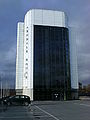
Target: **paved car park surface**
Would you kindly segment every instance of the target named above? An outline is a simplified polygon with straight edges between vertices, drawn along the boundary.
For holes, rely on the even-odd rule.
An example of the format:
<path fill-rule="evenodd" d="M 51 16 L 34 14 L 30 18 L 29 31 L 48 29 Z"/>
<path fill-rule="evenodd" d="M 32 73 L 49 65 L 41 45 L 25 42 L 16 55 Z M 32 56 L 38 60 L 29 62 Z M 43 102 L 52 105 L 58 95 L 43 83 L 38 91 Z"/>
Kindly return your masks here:
<path fill-rule="evenodd" d="M 90 101 L 38 101 L 40 102 L 36 101 L 38 102 L 34 102 L 30 105 L 32 106 L 12 106 L 8 107 L 6 111 L 4 111 L 0 112 L 0 120 L 90 120 Z"/>

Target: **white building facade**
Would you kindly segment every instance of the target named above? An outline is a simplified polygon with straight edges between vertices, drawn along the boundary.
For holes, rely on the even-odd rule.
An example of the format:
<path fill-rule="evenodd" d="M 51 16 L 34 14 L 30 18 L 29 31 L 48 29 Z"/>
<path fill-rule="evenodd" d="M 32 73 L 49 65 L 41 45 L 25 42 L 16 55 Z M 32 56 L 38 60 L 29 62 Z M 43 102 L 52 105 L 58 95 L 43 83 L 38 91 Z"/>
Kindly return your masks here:
<path fill-rule="evenodd" d="M 23 61 L 24 57 L 24 49 L 23 51 L 24 47 L 23 48 L 24 42 L 23 44 L 24 40 L 24 37 L 23 39 L 24 33 L 24 23 L 23 22 L 19 22 L 17 26 L 17 48 L 16 61 L 16 90 L 18 91 L 15 91 L 19 94 L 23 93 L 22 92 L 23 87 L 22 89 L 23 85 L 23 65 L 24 59 Z"/>
<path fill-rule="evenodd" d="M 44 26 L 57 27 L 68 28 L 67 18 L 64 12 L 58 11 L 49 10 L 37 9 L 34 9 L 30 10 L 26 13 L 25 18 L 23 23 L 18 23 L 17 40 L 17 51 L 16 68 L 16 90 L 19 90 L 19 88 L 22 92 L 22 94 L 29 95 L 32 101 L 33 99 L 34 101 L 34 43 L 35 45 L 34 36 L 34 26 Z M 70 73 L 71 89 L 72 89 L 76 90 L 74 91 L 75 95 L 77 94 L 78 86 L 78 80 L 77 63 L 77 57 L 75 47 L 75 39 L 74 41 L 71 37 L 69 41 L 70 59 Z M 17 92 L 18 95 L 21 92 Z"/>

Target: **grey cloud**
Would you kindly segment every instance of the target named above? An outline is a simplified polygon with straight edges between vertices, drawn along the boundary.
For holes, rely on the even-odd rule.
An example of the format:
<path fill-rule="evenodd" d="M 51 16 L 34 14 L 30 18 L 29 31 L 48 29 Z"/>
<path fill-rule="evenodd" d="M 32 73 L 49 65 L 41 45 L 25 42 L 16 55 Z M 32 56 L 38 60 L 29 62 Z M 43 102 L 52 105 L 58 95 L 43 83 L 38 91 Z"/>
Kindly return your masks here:
<path fill-rule="evenodd" d="M 85 1 L 79 0 L 26 0 L 0 0 L 0 43 L 1 41 L 0 48 L 0 73 L 2 72 L 7 75 L 10 80 L 10 76 L 15 79 L 15 70 L 16 44 L 16 24 L 19 20 L 23 21 L 25 13 L 31 8 L 41 8 L 50 9 L 61 10 L 66 12 L 69 19 L 69 26 L 72 26 L 76 28 L 77 32 L 77 41 L 76 39 L 77 45 L 78 64 L 79 77 L 79 81 L 83 82 L 84 84 L 89 83 L 90 83 L 90 78 L 89 74 L 90 68 L 90 38 L 90 13 L 89 15 L 90 7 L 90 0 Z M 1 70 L 5 70 L 8 72 L 3 71 Z"/>
<path fill-rule="evenodd" d="M 15 68 L 16 64 L 15 66 L 16 52 L 16 46 L 14 45 L 12 45 L 11 48 L 8 49 L 10 50 L 2 52 L 2 54 L 0 54 L 0 79 L 1 79 L 3 84 L 3 88 L 7 86 L 5 86 L 7 82 L 8 84 L 8 88 L 14 88 L 15 80 L 15 71 L 16 69 Z"/>
<path fill-rule="evenodd" d="M 0 55 L 0 71 L 3 71 L 4 73 L 15 72 L 15 67 L 16 53 L 16 46 L 14 45 L 12 45 L 10 49 L 7 51 L 2 52 Z"/>

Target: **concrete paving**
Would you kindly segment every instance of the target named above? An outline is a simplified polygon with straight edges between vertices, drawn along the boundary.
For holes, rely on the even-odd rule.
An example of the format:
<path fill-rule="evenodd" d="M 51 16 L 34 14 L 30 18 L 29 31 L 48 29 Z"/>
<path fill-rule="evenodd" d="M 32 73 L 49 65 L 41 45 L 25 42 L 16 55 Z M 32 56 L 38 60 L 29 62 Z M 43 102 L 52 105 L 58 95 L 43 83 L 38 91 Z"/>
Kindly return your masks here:
<path fill-rule="evenodd" d="M 6 111 L 4 111 L 0 112 L 0 120 L 90 120 L 90 101 L 38 101 L 40 102 L 36 101 L 38 102 L 33 102 L 32 105 L 27 107 L 23 106 L 14 106 L 8 107 Z"/>

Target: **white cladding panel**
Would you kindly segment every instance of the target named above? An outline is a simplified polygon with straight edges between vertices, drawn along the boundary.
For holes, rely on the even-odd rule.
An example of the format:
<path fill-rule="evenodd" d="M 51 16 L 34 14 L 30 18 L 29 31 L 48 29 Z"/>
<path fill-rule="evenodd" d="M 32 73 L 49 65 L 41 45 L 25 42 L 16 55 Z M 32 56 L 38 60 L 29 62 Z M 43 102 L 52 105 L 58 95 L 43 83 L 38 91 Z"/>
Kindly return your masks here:
<path fill-rule="evenodd" d="M 78 75 L 77 62 L 77 54 L 76 50 L 77 52 L 76 47 L 76 39 L 77 35 L 74 29 L 70 28 L 69 31 L 70 29 L 70 38 L 69 36 L 70 44 L 70 62 L 71 76 L 71 85 L 72 89 L 78 89 Z"/>
<path fill-rule="evenodd" d="M 45 10 L 44 12 L 43 10 L 43 15 L 42 20 L 43 18 L 43 24 L 52 26 L 53 25 L 54 26 L 55 25 L 54 20 L 54 12 L 53 11 L 49 11 Z"/>
<path fill-rule="evenodd" d="M 33 62 L 32 64 L 33 60 L 33 52 L 32 54 L 33 50 L 33 46 L 32 43 L 33 45 L 32 41 L 33 43 L 32 38 L 32 33 L 31 18 L 31 14 L 32 16 L 31 12 L 28 12 L 28 14 L 26 14 L 25 19 L 25 25 L 24 30 L 25 28 L 24 37 L 24 79 L 23 84 L 24 82 L 23 87 L 25 89 L 33 88 L 33 80 L 32 82 L 33 77 L 32 79 L 33 73 L 33 69 L 32 71 L 33 67 L 32 69 Z M 27 75 L 27 79 L 26 77 Z M 27 51 L 29 52 L 26 52 Z"/>
<path fill-rule="evenodd" d="M 23 53 L 23 42 L 24 28 L 24 23 L 20 22 L 19 21 L 17 28 L 17 53 L 16 57 L 17 55 L 16 60 L 16 89 L 22 89 L 23 81 L 23 56 L 24 58 Z"/>
<path fill-rule="evenodd" d="M 26 15 L 25 14 L 25 18 L 29 21 L 29 24 L 36 25 L 40 25 L 51 26 L 66 27 L 67 27 L 67 21 L 65 13 L 60 11 L 47 10 L 39 9 L 34 9 L 29 11 L 28 11 Z M 31 16 L 31 21 L 29 20 L 30 18 Z"/>
<path fill-rule="evenodd" d="M 42 24 L 43 20 L 42 22 L 42 17 L 43 15 L 42 10 L 36 11 L 38 10 L 34 10 L 32 14 L 34 14 L 34 19 L 33 24 Z"/>
<path fill-rule="evenodd" d="M 33 99 L 33 42 L 32 38 L 33 34 L 32 36 L 33 29 L 32 31 L 33 28 L 31 24 L 32 22 L 32 13 L 31 15 L 32 11 L 31 11 L 29 12 L 25 15 L 25 17 L 24 24 L 25 22 L 24 31 L 24 66 L 23 81 L 23 94 L 31 96 L 30 97 L 32 101 Z"/>

